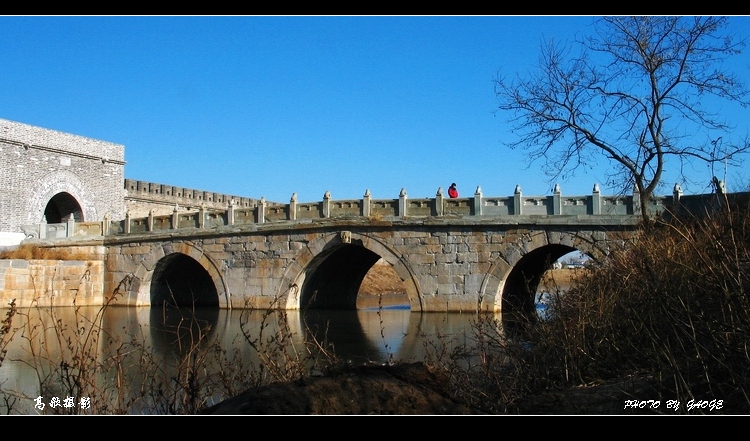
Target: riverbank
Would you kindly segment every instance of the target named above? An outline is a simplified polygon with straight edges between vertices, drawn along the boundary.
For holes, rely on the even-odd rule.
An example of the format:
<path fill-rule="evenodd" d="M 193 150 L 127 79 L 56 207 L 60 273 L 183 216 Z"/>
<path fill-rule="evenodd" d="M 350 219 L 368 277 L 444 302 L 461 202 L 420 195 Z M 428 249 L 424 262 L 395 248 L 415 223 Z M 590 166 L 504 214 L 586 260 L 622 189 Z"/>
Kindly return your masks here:
<path fill-rule="evenodd" d="M 448 375 L 421 363 L 409 363 L 383 366 L 343 366 L 324 375 L 249 389 L 234 397 L 221 402 L 202 411 L 201 415 L 492 415 L 482 409 L 471 406 L 452 396 Z M 610 383 L 590 384 L 562 390 L 549 391 L 519 400 L 507 415 L 640 415 L 657 414 L 655 410 L 637 408 L 626 410 L 624 404 L 634 397 L 656 397 L 647 380 L 638 378 Z"/>

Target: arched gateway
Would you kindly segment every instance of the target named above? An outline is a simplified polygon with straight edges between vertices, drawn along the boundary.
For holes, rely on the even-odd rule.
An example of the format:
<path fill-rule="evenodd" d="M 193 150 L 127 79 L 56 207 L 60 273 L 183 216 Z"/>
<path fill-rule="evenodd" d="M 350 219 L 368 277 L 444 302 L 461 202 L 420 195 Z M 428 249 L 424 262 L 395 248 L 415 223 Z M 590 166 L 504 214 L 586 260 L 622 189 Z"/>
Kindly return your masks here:
<path fill-rule="evenodd" d="M 0 153 L 3 164 L 3 171 L 0 175 L 0 235 L 0 245 L 15 244 L 30 234 L 25 226 L 46 222 L 51 224 L 68 222 L 99 221 L 106 215 L 116 218 L 124 217 L 125 211 L 123 184 L 124 178 L 124 149 L 122 145 L 6 120 L 0 118 Z"/>

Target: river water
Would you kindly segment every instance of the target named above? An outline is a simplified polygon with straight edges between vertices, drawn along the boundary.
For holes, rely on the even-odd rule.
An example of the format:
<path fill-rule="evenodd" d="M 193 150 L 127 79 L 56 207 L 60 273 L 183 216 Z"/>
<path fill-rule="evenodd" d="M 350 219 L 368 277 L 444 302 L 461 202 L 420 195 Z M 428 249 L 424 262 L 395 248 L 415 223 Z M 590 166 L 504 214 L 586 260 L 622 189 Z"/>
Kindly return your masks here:
<path fill-rule="evenodd" d="M 474 313 L 414 313 L 405 306 L 395 306 L 343 311 L 316 310 L 298 311 L 225 310 L 221 309 L 166 309 L 146 307 L 86 307 L 20 308 L 13 320 L 12 329 L 5 337 L 7 354 L 0 368 L 0 401 L 10 396 L 16 397 L 12 413 L 30 414 L 41 413 L 34 400 L 39 397 L 48 404 L 58 394 L 63 400 L 71 385 L 53 383 L 44 390 L 40 385 L 50 373 L 76 357 L 90 357 L 104 364 L 116 359 L 110 370 L 118 373 L 105 375 L 97 381 L 120 382 L 127 377 L 129 394 L 154 376 L 146 365 L 166 367 L 158 370 L 166 382 L 170 382 L 169 366 L 185 363 L 185 356 L 197 347 L 220 348 L 226 352 L 225 357 L 236 357 L 232 363 L 253 369 L 261 365 L 258 350 L 278 351 L 281 346 L 286 354 L 308 354 L 311 348 L 325 347 L 339 359 L 359 363 L 379 363 L 423 361 L 428 351 L 448 351 L 471 344 L 473 326 L 478 318 Z M 206 369 L 225 370 L 227 366 L 221 367 L 206 361 Z M 0 415 L 7 412 L 7 405 L 0 402 Z M 212 358 L 210 350 L 203 357 Z M 108 389 L 110 384 L 99 388 Z"/>

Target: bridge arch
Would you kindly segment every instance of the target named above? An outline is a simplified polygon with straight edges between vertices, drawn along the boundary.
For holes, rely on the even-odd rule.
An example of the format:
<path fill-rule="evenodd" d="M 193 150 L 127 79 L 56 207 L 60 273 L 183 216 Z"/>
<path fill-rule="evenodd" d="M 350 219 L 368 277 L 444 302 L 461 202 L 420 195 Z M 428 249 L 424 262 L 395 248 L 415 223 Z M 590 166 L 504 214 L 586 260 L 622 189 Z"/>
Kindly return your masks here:
<path fill-rule="evenodd" d="M 132 284 L 131 297 L 135 297 L 135 304 L 156 306 L 165 303 L 169 298 L 169 284 L 175 285 L 178 289 L 189 290 L 203 290 L 204 294 L 197 298 L 195 306 L 223 308 L 230 308 L 229 291 L 219 266 L 215 260 L 194 243 L 186 241 L 152 247 L 146 254 L 134 273 L 134 280 Z M 191 299 L 188 293 L 175 298 L 177 305 L 182 306 L 192 306 Z"/>
<path fill-rule="evenodd" d="M 218 308 L 218 294 L 212 279 L 206 270 L 193 258 L 185 254 L 177 252 L 168 255 L 159 260 L 153 272 L 150 287 L 150 302 L 152 306 L 203 307 L 213 307 Z"/>
<path fill-rule="evenodd" d="M 324 235 L 308 243 L 286 272 L 281 283 L 279 297 L 285 299 L 286 309 L 319 308 L 352 310 L 356 309 L 356 300 L 358 288 L 370 268 L 381 258 L 391 265 L 403 283 L 412 311 L 421 311 L 422 307 L 419 284 L 413 270 L 398 252 L 377 238 L 366 234 L 346 231 Z M 327 292 L 344 292 L 345 295 L 334 298 L 326 295 Z"/>
<path fill-rule="evenodd" d="M 533 250 L 521 257 L 507 275 L 501 295 L 501 309 L 503 322 L 514 321 L 528 317 L 532 318 L 536 317 L 535 304 L 535 296 L 544 273 L 551 268 L 553 263 L 561 257 L 577 249 L 566 245 L 554 244 L 549 244 Z"/>
<path fill-rule="evenodd" d="M 503 321 L 511 321 L 523 317 L 532 318 L 536 317 L 535 312 L 534 298 L 540 282 L 546 271 L 561 257 L 573 251 L 578 251 L 596 260 L 606 253 L 608 245 L 605 233 L 599 234 L 580 234 L 576 232 L 547 231 L 525 236 L 518 247 L 513 247 L 513 252 L 493 263 L 482 284 L 482 293 L 480 298 L 492 304 L 492 311 L 503 314 Z"/>

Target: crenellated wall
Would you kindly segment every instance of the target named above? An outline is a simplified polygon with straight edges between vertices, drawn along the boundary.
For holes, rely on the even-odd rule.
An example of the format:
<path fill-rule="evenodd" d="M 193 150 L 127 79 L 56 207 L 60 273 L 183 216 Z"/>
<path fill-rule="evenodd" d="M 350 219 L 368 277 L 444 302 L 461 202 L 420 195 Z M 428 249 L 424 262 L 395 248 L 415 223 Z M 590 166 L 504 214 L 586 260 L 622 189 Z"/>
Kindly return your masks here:
<path fill-rule="evenodd" d="M 147 217 L 151 211 L 156 215 L 172 214 L 176 206 L 179 211 L 196 211 L 199 207 L 204 206 L 210 209 L 226 209 L 232 200 L 238 208 L 248 208 L 256 206 L 260 201 L 256 199 L 174 186 L 144 181 L 125 179 L 124 184 L 126 209 L 132 218 Z"/>

